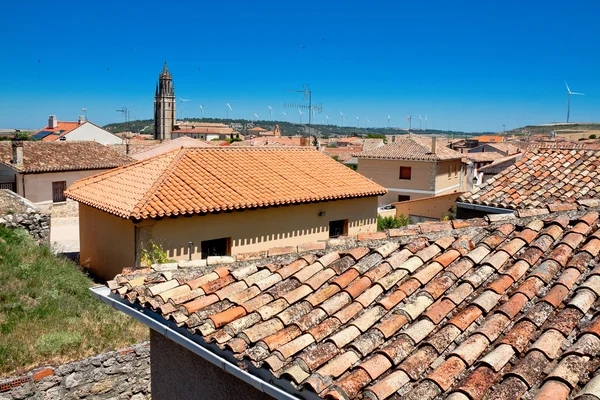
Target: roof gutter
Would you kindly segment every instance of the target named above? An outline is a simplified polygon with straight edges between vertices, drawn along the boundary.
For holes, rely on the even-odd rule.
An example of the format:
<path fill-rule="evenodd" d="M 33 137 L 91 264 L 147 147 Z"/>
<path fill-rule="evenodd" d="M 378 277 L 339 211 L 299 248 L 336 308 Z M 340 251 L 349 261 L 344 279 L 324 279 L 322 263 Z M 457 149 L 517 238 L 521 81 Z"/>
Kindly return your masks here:
<path fill-rule="evenodd" d="M 462 202 L 457 202 L 457 207 L 465 209 L 468 209 L 480 211 L 488 213 L 499 214 L 509 214 L 514 212 L 514 210 L 489 206 L 475 204 Z"/>
<path fill-rule="evenodd" d="M 143 308 L 136 308 L 119 297 L 110 293 L 110 289 L 105 286 L 97 286 L 90 288 L 91 293 L 94 297 L 146 325 L 157 332 L 170 339 L 225 371 L 233 375 L 262 392 L 277 399 L 284 400 L 297 400 L 300 398 L 290 394 L 278 387 L 258 378 L 228 361 L 220 357 L 216 354 L 200 344 L 192 340 L 187 336 L 192 336 L 184 329 L 175 330 L 159 320 L 156 316 L 160 317 L 164 321 L 162 317 L 150 310 Z M 302 391 L 302 398 L 310 398 L 319 399 L 313 392 Z M 278 380 L 284 382 L 284 380 Z"/>

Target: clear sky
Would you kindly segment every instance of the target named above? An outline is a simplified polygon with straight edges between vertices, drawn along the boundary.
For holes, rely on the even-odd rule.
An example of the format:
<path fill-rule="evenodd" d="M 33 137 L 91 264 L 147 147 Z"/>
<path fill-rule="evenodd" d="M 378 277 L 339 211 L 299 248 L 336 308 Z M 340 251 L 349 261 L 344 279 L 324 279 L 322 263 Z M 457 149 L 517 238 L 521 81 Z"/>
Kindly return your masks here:
<path fill-rule="evenodd" d="M 200 104 L 204 104 L 204 117 L 225 117 L 227 101 L 232 105 L 234 118 L 269 118 L 268 104 L 274 107 L 273 119 L 284 119 L 283 110 L 288 113 L 290 121 L 299 122 L 298 110 L 282 108 L 284 103 L 302 100 L 300 95 L 284 91 L 310 85 L 315 103 L 323 103 L 323 113 L 315 116 L 316 123 L 329 116 L 332 123 L 340 124 L 340 110 L 345 114 L 345 125 L 356 125 L 358 115 L 362 126 L 386 126 L 388 113 L 393 126 L 407 127 L 406 115 L 411 114 L 413 128 L 427 115 L 429 128 L 474 131 L 499 131 L 523 125 L 565 121 L 567 104 L 565 79 L 574 91 L 586 93 L 572 98 L 571 121 L 600 121 L 600 31 L 598 27 L 599 1 L 310 1 L 197 1 L 185 0 L 155 1 L 43 1 L 35 0 L 3 2 L 0 74 L 0 128 L 42 128 L 49 114 L 56 114 L 59 120 L 75 120 L 85 106 L 91 121 L 100 124 L 124 120 L 115 110 L 127 105 L 134 119 L 152 119 L 154 87 L 164 60 L 168 62 L 178 97 L 192 100 L 184 104 L 184 116 L 200 117 Z"/>

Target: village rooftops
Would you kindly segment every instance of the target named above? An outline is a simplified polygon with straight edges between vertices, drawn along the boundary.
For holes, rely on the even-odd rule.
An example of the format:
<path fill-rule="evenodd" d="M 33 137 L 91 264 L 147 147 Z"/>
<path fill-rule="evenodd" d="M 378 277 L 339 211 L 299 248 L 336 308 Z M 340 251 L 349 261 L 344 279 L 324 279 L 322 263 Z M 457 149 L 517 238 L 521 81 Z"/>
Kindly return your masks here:
<path fill-rule="evenodd" d="M 505 137 L 504 136 L 484 135 L 482 136 L 472 137 L 468 139 L 470 140 L 474 140 L 479 142 L 480 143 L 499 143 L 504 141 Z"/>
<path fill-rule="evenodd" d="M 139 151 L 131 156 L 136 160 L 141 160 L 145 159 L 177 149 L 188 147 L 206 147 L 211 145 L 201 140 L 194 139 L 187 136 L 183 136 L 178 138 L 170 140 L 165 141 L 161 143 L 146 148 L 141 151 Z"/>
<path fill-rule="evenodd" d="M 430 400 L 440 398 L 456 400 L 533 398 L 562 400 L 567 398 L 600 399 L 600 375 L 596 358 L 600 348 L 600 321 L 598 305 L 600 290 L 598 199 L 548 208 L 531 217 L 519 212 L 471 220 L 419 224 L 398 230 L 361 235 L 355 239 L 332 239 L 318 250 L 225 265 L 226 257 L 209 260 L 209 266 L 195 267 L 182 263 L 127 270 L 107 284 L 113 294 L 98 294 L 103 300 L 137 318 L 209 360 L 259 388 L 271 385 L 295 398 Z"/>
<path fill-rule="evenodd" d="M 109 147 L 93 141 L 58 141 L 54 142 L 32 141 L 0 142 L 0 161 L 21 173 L 56 172 L 60 171 L 87 170 L 113 168 L 127 164 L 133 161 L 130 157 L 120 154 Z M 13 146 L 22 147 L 22 163 L 18 163 L 13 157 L 15 150 Z"/>
<path fill-rule="evenodd" d="M 67 197 L 87 205 L 124 218 L 140 219 L 249 209 L 381 195 L 387 193 L 384 188 L 316 150 L 304 148 L 291 148 L 207 147 L 179 149 L 110 171 L 76 181 L 65 193 Z"/>
<path fill-rule="evenodd" d="M 386 145 L 355 154 L 356 157 L 361 158 L 392 159 L 423 161 L 437 161 L 461 159 L 464 155 L 446 147 L 441 143 L 436 143 L 435 148 L 435 153 L 432 152 L 433 138 L 419 137 L 412 135 L 409 137 L 398 137 L 394 143 L 390 143 Z"/>
<path fill-rule="evenodd" d="M 593 150 L 541 150 L 536 153 L 527 153 L 517 162 L 472 191 L 465 193 L 457 201 L 506 209 L 520 209 L 541 207 L 546 204 L 561 203 L 572 203 L 580 199 L 590 199 L 597 198 L 600 194 L 600 175 L 598 169 L 600 165 L 600 153 Z"/>

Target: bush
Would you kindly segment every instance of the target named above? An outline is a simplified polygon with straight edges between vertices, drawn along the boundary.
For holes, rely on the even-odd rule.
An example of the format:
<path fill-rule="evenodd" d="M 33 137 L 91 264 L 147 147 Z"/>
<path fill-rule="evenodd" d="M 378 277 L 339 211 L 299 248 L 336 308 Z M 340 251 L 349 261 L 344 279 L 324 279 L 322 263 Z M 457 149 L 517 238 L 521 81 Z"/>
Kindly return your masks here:
<path fill-rule="evenodd" d="M 158 245 L 151 241 L 149 244 L 150 250 L 146 248 L 142 248 L 141 260 L 142 264 L 149 266 L 153 264 L 161 264 L 168 263 L 174 261 L 169 259 L 166 252 L 161 245 Z"/>
<path fill-rule="evenodd" d="M 380 231 L 397 228 L 408 225 L 408 219 L 401 214 L 399 218 L 392 216 L 387 217 L 383 217 L 380 215 L 377 216 L 377 230 Z"/>
<path fill-rule="evenodd" d="M 597 135 L 593 134 L 592 133 L 589 137 L 589 139 L 596 139 L 597 137 Z"/>

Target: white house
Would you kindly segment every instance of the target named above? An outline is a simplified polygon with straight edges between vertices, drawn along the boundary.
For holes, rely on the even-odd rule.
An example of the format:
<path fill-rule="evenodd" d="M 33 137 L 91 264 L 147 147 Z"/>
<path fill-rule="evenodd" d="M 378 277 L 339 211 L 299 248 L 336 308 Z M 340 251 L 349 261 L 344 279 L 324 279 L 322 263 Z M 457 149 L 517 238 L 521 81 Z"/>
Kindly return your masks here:
<path fill-rule="evenodd" d="M 30 139 L 50 142 L 59 140 L 64 141 L 94 141 L 104 145 L 120 144 L 124 141 L 112 133 L 88 121 L 81 115 L 77 122 L 58 121 L 55 115 L 50 115 L 48 119 L 48 126 L 38 131 Z"/>

